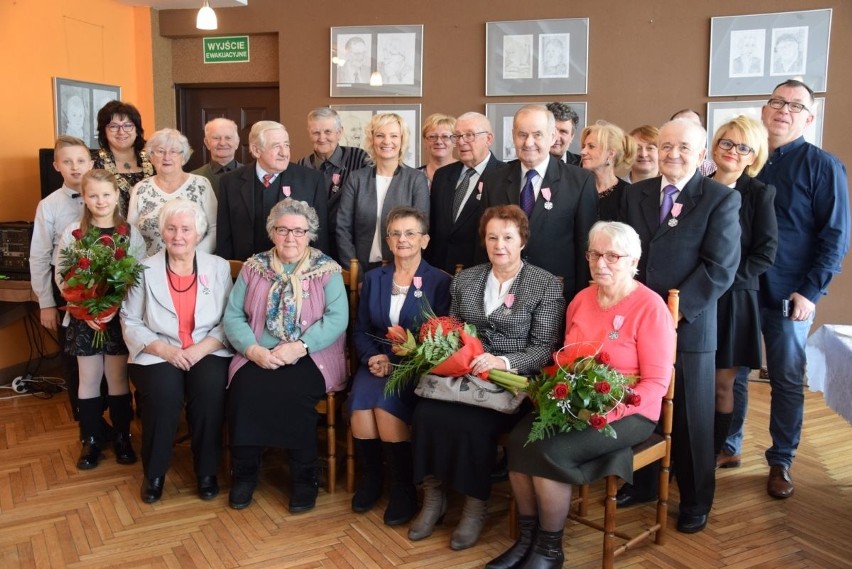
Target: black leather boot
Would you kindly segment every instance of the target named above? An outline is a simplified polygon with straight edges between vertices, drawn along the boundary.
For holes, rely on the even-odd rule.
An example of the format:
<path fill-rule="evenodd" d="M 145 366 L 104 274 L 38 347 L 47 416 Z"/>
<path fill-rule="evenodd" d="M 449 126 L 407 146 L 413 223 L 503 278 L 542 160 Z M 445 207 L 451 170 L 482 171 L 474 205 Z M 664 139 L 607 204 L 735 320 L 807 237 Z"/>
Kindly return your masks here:
<path fill-rule="evenodd" d="M 128 394 L 116 396 L 108 396 L 110 415 L 115 433 L 115 437 L 113 441 L 113 446 L 117 463 L 125 465 L 134 464 L 137 460 L 137 456 L 131 444 L 130 423 L 133 417 L 132 400 L 132 395 Z"/>
<path fill-rule="evenodd" d="M 247 459 L 238 459 L 236 448 L 232 450 L 232 459 L 233 463 L 231 488 L 229 494 L 229 506 L 233 509 L 243 509 L 247 507 L 251 504 L 254 491 L 257 485 L 259 473 L 259 461 L 257 458 Z"/>
<path fill-rule="evenodd" d="M 315 507 L 318 490 L 317 468 L 315 462 L 305 463 L 297 462 L 291 458 L 289 461 L 291 477 L 293 482 L 291 495 L 288 507 L 290 513 L 301 513 L 311 510 Z"/>
<path fill-rule="evenodd" d="M 383 517 L 384 523 L 389 526 L 394 526 L 404 524 L 414 518 L 418 511 L 417 495 L 416 488 L 413 482 L 413 460 L 411 443 L 407 441 L 391 443 L 384 443 L 390 457 L 391 473 L 391 485 L 389 502 Z"/>
<path fill-rule="evenodd" d="M 382 444 L 379 439 L 354 439 L 355 447 L 355 454 L 359 475 L 355 493 L 352 498 L 351 503 L 352 512 L 360 513 L 366 512 L 373 508 L 381 495 L 383 487 L 383 477 Z"/>
<path fill-rule="evenodd" d="M 486 569 L 515 569 L 521 567 L 528 557 L 532 550 L 538 524 L 537 516 L 519 516 L 519 537 L 513 545 L 501 555 L 486 564 Z"/>
<path fill-rule="evenodd" d="M 81 470 L 93 469 L 98 466 L 101 456 L 101 447 L 103 436 L 101 425 L 102 415 L 102 402 L 100 397 L 78 400 L 80 432 L 82 444 L 82 450 L 77 463 L 77 468 Z"/>
<path fill-rule="evenodd" d="M 562 546 L 563 534 L 563 529 L 556 532 L 547 532 L 538 527 L 534 546 L 527 559 L 520 567 L 523 569 L 560 569 L 563 567 L 564 557 Z"/>
<path fill-rule="evenodd" d="M 147 478 L 143 479 L 140 491 L 140 497 L 143 502 L 148 503 L 153 503 L 159 500 L 162 495 L 164 484 L 164 476 L 158 476 L 160 477 Z"/>

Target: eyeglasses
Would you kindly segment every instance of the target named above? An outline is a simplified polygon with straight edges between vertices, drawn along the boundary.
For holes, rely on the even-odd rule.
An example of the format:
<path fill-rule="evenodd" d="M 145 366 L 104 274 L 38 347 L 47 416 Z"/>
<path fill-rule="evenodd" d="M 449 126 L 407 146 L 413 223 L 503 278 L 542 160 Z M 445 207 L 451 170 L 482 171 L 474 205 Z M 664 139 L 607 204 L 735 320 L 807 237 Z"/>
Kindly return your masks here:
<path fill-rule="evenodd" d="M 120 130 L 126 133 L 130 133 L 134 132 L 136 128 L 135 124 L 131 122 L 125 123 L 109 123 L 106 127 L 107 130 L 112 133 L 116 133 Z"/>
<path fill-rule="evenodd" d="M 625 257 L 629 257 L 631 255 L 621 255 L 611 252 L 600 253 L 600 252 L 590 250 L 585 253 L 585 256 L 588 261 L 594 262 L 598 262 L 602 256 L 607 264 L 614 264 L 618 262 L 621 258 Z"/>
<path fill-rule="evenodd" d="M 178 156 L 183 154 L 183 151 L 178 149 L 173 149 L 155 148 L 157 149 L 152 149 L 151 154 L 160 157 L 167 156 L 165 155 L 172 156 Z"/>
<path fill-rule="evenodd" d="M 754 151 L 754 149 L 747 145 L 742 143 L 738 144 L 728 139 L 720 139 L 717 144 L 722 150 L 728 151 L 735 147 L 737 154 L 744 156 L 746 156 Z"/>
<path fill-rule="evenodd" d="M 787 101 L 783 99 L 777 98 L 770 98 L 767 103 L 772 109 L 780 110 L 787 106 L 791 113 L 799 113 L 803 111 L 811 112 L 806 106 L 800 103 L 796 102 Z"/>
<path fill-rule="evenodd" d="M 433 144 L 438 141 L 446 143 L 453 141 L 454 135 L 442 134 L 444 135 L 431 134 L 424 137 L 428 142 Z"/>
<path fill-rule="evenodd" d="M 300 238 L 305 236 L 308 230 L 303 228 L 295 228 L 291 229 L 284 226 L 273 226 L 274 231 L 277 235 L 285 237 L 291 234 L 296 238 Z"/>
<path fill-rule="evenodd" d="M 410 240 L 419 235 L 423 235 L 423 232 L 415 231 L 411 230 L 403 231 L 392 231 L 387 234 L 388 238 L 392 239 L 397 240 L 404 236 L 406 239 Z"/>
<path fill-rule="evenodd" d="M 454 134 L 449 137 L 455 144 L 460 139 L 464 141 L 469 143 L 474 141 L 477 136 L 483 134 L 487 134 L 487 131 L 481 131 L 477 132 L 469 132 L 461 134 Z"/>

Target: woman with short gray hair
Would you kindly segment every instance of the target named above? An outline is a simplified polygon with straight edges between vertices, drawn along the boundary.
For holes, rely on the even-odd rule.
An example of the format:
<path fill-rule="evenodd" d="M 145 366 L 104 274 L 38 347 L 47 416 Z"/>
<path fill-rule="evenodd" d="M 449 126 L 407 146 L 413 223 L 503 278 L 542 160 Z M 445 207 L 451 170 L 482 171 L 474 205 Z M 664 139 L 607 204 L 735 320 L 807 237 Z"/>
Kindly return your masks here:
<path fill-rule="evenodd" d="M 131 190 L 127 221 L 138 229 L 145 239 L 148 256 L 152 256 L 164 247 L 159 225 L 160 210 L 164 204 L 179 197 L 195 202 L 200 206 L 207 221 L 205 233 L 201 233 L 201 240 L 198 244 L 199 250 L 208 253 L 214 252 L 216 241 L 217 200 L 208 180 L 201 176 L 185 172 L 183 168 L 192 152 L 186 137 L 177 130 L 167 128 L 155 132 L 146 145 L 146 152 L 157 172 L 154 176 L 144 179 Z"/>

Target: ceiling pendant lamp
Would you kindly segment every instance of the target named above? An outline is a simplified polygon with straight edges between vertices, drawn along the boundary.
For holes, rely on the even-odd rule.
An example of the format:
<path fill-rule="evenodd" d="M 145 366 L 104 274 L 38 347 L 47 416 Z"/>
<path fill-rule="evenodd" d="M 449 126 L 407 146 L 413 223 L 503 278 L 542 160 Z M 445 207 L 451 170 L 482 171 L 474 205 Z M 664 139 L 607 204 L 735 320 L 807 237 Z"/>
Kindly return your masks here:
<path fill-rule="evenodd" d="M 197 29 L 204 30 L 216 30 L 218 27 L 217 17 L 214 11 L 209 5 L 208 0 L 204 0 L 204 4 L 197 14 L 196 25 Z"/>

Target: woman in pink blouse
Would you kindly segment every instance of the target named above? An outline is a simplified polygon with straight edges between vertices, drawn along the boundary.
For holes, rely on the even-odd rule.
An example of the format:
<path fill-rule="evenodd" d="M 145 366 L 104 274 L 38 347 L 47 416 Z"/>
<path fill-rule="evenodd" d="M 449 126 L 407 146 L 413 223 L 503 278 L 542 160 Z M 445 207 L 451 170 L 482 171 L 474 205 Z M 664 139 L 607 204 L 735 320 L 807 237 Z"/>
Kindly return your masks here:
<path fill-rule="evenodd" d="M 616 222 L 598 222 L 590 230 L 587 257 L 594 283 L 576 295 L 567 310 L 565 346 L 592 342 L 610 356 L 610 364 L 623 374 L 639 376 L 633 390 L 642 397 L 638 405 L 618 406 L 605 417 L 617 434 L 617 438 L 610 438 L 593 429 L 563 433 L 530 444 L 526 443 L 534 417 L 530 416 L 516 426 L 510 435 L 509 462 L 511 487 L 518 504 L 520 537 L 512 547 L 486 565 L 489 569 L 530 567 L 541 568 L 562 567 L 564 557 L 562 549 L 563 528 L 571 504 L 571 485 L 587 483 L 613 473 L 628 481 L 632 480 L 632 454 L 628 449 L 649 437 L 659 419 L 662 399 L 671 379 L 675 337 L 674 323 L 662 298 L 634 279 L 641 251 L 640 238 L 630 226 Z"/>

